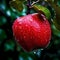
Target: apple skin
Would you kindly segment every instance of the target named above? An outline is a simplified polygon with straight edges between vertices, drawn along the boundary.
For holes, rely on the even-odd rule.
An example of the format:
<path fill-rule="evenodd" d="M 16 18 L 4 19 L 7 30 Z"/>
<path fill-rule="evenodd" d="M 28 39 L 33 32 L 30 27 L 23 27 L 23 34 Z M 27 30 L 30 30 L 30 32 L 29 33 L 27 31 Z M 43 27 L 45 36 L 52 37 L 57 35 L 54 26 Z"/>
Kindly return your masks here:
<path fill-rule="evenodd" d="M 29 14 L 25 16 L 17 18 L 14 22 L 12 26 L 13 34 L 15 38 L 15 39 L 21 46 L 25 51 L 29 52 L 36 49 L 40 48 L 44 48 L 47 47 L 51 39 L 51 28 L 49 23 L 45 16 L 41 14 L 40 16 L 38 13 L 32 13 L 34 14 Z"/>

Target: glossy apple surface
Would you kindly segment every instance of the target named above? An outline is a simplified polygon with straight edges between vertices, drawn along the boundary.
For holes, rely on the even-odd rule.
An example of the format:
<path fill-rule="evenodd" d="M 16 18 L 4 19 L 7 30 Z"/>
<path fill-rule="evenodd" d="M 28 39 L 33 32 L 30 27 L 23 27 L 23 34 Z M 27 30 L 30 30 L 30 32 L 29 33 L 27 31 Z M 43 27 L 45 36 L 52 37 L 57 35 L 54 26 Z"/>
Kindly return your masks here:
<path fill-rule="evenodd" d="M 35 14 L 31 14 L 21 17 L 17 18 L 14 22 L 12 27 L 13 31 L 13 34 L 16 40 L 21 46 L 24 50 L 29 51 L 31 51 L 35 49 L 41 48 L 45 48 L 49 43 L 51 39 L 51 30 L 50 25 L 48 21 L 45 16 L 41 14 L 40 16 L 38 13 L 33 13 Z"/>

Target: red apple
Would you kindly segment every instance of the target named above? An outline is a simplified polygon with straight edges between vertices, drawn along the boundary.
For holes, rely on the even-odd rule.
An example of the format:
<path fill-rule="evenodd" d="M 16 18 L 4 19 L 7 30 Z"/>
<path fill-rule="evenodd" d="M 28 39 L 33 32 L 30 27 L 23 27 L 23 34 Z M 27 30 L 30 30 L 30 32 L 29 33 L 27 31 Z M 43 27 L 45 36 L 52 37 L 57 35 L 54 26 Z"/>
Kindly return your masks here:
<path fill-rule="evenodd" d="M 35 14 L 31 14 L 21 17 L 17 18 L 14 22 L 12 27 L 13 31 L 13 34 L 16 40 L 21 46 L 23 49 L 27 51 L 31 51 L 38 48 L 44 48 L 49 44 L 51 37 L 51 30 L 50 25 L 48 21 L 45 16 L 41 14 L 40 16 L 38 13 L 33 13 Z"/>

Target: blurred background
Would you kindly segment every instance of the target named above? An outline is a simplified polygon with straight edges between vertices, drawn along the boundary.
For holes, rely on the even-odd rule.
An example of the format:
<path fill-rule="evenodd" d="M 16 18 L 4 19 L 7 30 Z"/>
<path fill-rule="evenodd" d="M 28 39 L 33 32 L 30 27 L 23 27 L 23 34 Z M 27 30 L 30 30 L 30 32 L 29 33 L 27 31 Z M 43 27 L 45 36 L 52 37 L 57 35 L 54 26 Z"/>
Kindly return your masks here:
<path fill-rule="evenodd" d="M 17 44 L 19 43 L 16 43 L 15 38 L 14 40 L 12 29 L 12 25 L 15 19 L 19 17 L 19 16 L 23 16 L 26 15 L 27 8 L 25 7 L 27 6 L 23 6 L 23 7 L 21 5 L 21 8 L 22 11 L 20 12 L 14 9 L 13 10 L 10 3 L 9 5 L 10 1 L 11 0 L 0 0 L 0 60 L 60 60 L 60 29 L 59 31 L 51 21 L 52 36 L 51 41 L 49 45 L 46 49 L 40 50 L 36 51 L 38 52 L 33 52 L 27 53 L 29 52 L 24 52 L 24 50 L 20 47 L 21 46 Z M 54 11 L 52 9 L 55 7 L 49 6 L 49 4 L 47 5 L 48 4 L 44 2 L 44 0 L 41 2 L 39 3 L 42 4 L 44 3 L 45 6 L 50 9 L 52 16 L 53 18 L 54 14 L 53 15 Z M 60 10 L 60 0 L 57 0 L 57 4 L 59 7 Z M 35 12 L 33 10 L 32 9 L 31 13 Z M 57 27 L 58 25 L 57 24 L 59 23 L 56 23 Z M 25 1 L 24 3 L 26 4 Z M 59 21 L 60 23 L 60 18 Z M 22 9 L 23 8 L 23 10 Z"/>

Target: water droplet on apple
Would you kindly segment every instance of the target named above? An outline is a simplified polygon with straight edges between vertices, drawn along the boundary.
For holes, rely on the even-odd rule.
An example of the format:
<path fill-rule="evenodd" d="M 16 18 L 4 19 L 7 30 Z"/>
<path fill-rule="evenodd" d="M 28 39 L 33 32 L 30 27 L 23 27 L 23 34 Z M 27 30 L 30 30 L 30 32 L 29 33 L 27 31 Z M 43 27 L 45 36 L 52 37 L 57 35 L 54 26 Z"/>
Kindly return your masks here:
<path fill-rule="evenodd" d="M 20 23 L 18 24 L 22 24 L 22 20 L 24 20 L 19 18 L 21 17 L 17 18 L 17 21 Z"/>
<path fill-rule="evenodd" d="M 46 18 L 42 13 L 41 16 L 42 16 L 45 21 L 46 19 Z"/>
<path fill-rule="evenodd" d="M 42 17 L 45 17 L 43 16 L 45 15 L 41 14 Z"/>
<path fill-rule="evenodd" d="M 19 28 L 20 29 L 22 29 L 21 25 Z"/>
<path fill-rule="evenodd" d="M 30 19 L 31 22 L 34 20 Z"/>
<path fill-rule="evenodd" d="M 27 27 L 29 25 L 26 24 L 25 26 Z"/>
<path fill-rule="evenodd" d="M 19 22 L 19 24 L 22 24 L 22 22 Z"/>
<path fill-rule="evenodd" d="M 46 20 L 45 16 L 43 19 Z"/>
<path fill-rule="evenodd" d="M 27 36 L 24 36 L 24 40 L 26 37 Z"/>

